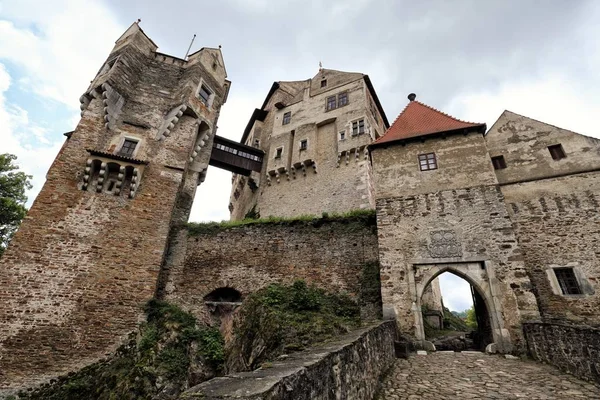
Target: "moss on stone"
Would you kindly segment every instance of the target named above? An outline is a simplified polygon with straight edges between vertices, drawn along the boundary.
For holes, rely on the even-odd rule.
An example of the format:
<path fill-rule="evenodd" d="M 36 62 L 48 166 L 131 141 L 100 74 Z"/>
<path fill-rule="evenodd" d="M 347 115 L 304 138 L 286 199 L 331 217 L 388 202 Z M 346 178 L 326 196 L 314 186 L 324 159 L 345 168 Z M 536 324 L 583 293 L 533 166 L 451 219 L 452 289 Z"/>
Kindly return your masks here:
<path fill-rule="evenodd" d="M 146 306 L 147 321 L 141 325 L 138 331 L 130 334 L 128 341 L 123 345 L 109 358 L 98 362 L 28 392 L 19 392 L 18 399 L 76 400 L 91 399 L 107 400 L 118 399 L 149 399 L 159 395 L 161 399 L 175 399 L 183 389 L 211 378 L 222 370 L 224 358 L 224 344 L 222 336 L 217 329 L 208 327 L 198 327 L 195 318 L 190 314 L 171 304 L 151 299 Z"/>
<path fill-rule="evenodd" d="M 323 213 L 321 217 L 312 215 L 303 215 L 292 218 L 274 217 L 261 218 L 259 219 L 249 218 L 242 220 L 201 223 L 188 223 L 188 234 L 192 236 L 206 234 L 215 234 L 231 228 L 255 225 L 275 225 L 290 226 L 302 224 L 318 227 L 326 223 L 333 222 L 338 222 L 349 225 L 357 223 L 361 226 L 367 226 L 376 227 L 376 214 L 375 210 L 356 210 L 341 214 L 333 214 Z"/>
<path fill-rule="evenodd" d="M 253 370 L 285 353 L 302 350 L 316 343 L 321 342 L 347 332 L 360 325 L 360 310 L 358 304 L 347 295 L 328 293 L 321 289 L 306 285 L 305 281 L 297 281 L 292 285 L 272 284 L 249 296 L 241 307 L 234 326 L 235 338 L 228 347 L 227 362 L 227 372 Z"/>

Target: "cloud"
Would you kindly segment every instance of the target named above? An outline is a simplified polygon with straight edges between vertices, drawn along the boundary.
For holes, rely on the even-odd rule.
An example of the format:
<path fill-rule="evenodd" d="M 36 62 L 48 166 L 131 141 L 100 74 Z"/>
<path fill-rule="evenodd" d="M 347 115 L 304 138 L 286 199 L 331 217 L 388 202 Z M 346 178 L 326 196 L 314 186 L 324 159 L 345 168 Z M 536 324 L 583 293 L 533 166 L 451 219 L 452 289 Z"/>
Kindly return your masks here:
<path fill-rule="evenodd" d="M 447 272 L 439 276 L 440 287 L 444 304 L 450 311 L 462 311 L 470 308 L 473 304 L 470 285 L 467 281 L 451 273 Z"/>

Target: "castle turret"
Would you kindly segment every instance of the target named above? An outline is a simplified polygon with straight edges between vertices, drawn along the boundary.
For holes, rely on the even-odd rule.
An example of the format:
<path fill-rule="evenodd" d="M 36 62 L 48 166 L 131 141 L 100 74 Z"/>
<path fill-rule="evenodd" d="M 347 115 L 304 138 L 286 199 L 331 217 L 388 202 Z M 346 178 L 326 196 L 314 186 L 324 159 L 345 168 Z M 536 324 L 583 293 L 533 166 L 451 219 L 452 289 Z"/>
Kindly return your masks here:
<path fill-rule="evenodd" d="M 85 365 L 112 350 L 135 328 L 141 316 L 143 304 L 155 295 L 159 274 L 172 228 L 187 220 L 196 187 L 202 180 L 209 162 L 220 107 L 226 101 L 229 85 L 220 49 L 203 48 L 185 60 L 159 53 L 153 41 L 134 23 L 117 41 L 109 56 L 81 98 L 81 120 L 67 138 L 48 173 L 46 182 L 1 261 L 0 281 L 3 288 L 0 292 L 0 388 L 5 389 L 28 385 Z"/>

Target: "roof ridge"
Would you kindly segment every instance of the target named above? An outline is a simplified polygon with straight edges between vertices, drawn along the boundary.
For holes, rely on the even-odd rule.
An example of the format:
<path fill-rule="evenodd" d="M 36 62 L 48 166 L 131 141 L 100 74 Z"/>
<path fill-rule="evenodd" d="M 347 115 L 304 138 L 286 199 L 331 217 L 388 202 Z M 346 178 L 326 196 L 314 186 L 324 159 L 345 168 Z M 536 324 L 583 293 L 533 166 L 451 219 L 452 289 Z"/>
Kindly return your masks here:
<path fill-rule="evenodd" d="M 428 105 L 417 100 L 413 100 L 412 102 L 415 102 L 434 111 L 439 113 L 456 121 L 459 122 L 477 125 L 481 125 L 483 123 L 480 123 L 469 121 L 459 119 L 434 107 Z"/>

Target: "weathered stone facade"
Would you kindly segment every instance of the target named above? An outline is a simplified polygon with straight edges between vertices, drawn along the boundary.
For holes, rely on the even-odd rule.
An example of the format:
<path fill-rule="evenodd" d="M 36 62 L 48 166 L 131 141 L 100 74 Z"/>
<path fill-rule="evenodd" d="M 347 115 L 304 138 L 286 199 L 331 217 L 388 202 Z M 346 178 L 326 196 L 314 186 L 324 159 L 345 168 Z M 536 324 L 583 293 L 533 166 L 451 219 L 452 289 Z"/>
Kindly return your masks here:
<path fill-rule="evenodd" d="M 220 106 L 225 101 L 229 85 L 219 49 L 204 49 L 183 60 L 158 53 L 156 45 L 134 23 L 117 42 L 107 61 L 81 99 L 82 117 L 75 130 L 71 133 L 49 171 L 46 182 L 0 263 L 0 391 L 24 385 L 30 385 L 84 366 L 113 350 L 137 325 L 142 314 L 142 305 L 154 296 L 171 225 L 186 220 L 201 172 L 206 168 Z M 206 105 L 197 95 L 200 85 L 209 86 L 212 94 Z"/>
<path fill-rule="evenodd" d="M 234 176 L 230 201 L 231 219 L 242 219 L 254 206 L 262 217 L 273 216 L 293 217 L 300 215 L 320 215 L 324 212 L 344 212 L 356 209 L 375 208 L 370 191 L 368 154 L 366 146 L 383 134 L 389 125 L 368 77 L 362 74 L 321 69 L 317 75 L 307 81 L 275 82 L 261 109 L 257 109 L 249 122 L 241 142 L 258 147 L 266 152 L 262 173 L 245 177 L 240 175 Z"/>
<path fill-rule="evenodd" d="M 204 305 L 209 293 L 222 288 L 230 288 L 238 291 L 242 299 L 247 295 L 273 282 L 290 283 L 300 278 L 309 283 L 328 290 L 347 293 L 358 300 L 362 308 L 364 317 L 377 318 L 380 309 L 379 298 L 368 290 L 379 282 L 369 274 L 371 267 L 377 271 L 378 260 L 377 237 L 374 217 L 356 219 L 300 221 L 293 223 L 258 223 L 200 233 L 190 233 L 184 257 L 179 258 L 179 263 L 171 266 L 165 293 L 165 299 L 193 312 L 200 319 L 206 320 L 208 312 L 214 305 Z"/>

